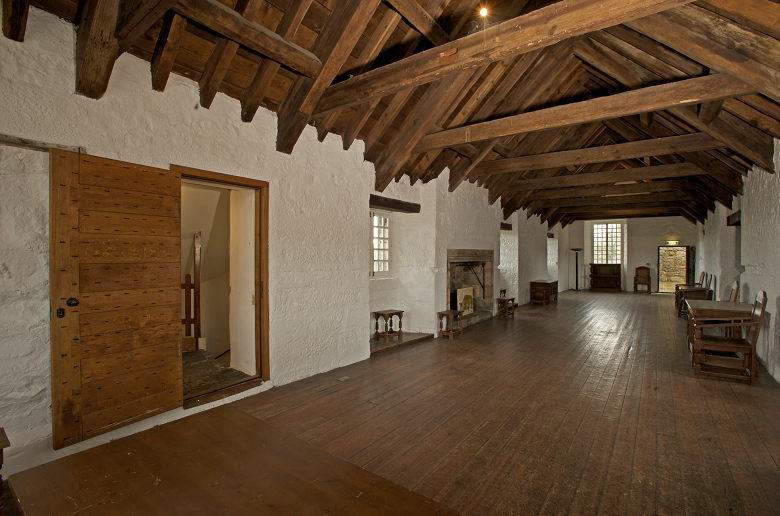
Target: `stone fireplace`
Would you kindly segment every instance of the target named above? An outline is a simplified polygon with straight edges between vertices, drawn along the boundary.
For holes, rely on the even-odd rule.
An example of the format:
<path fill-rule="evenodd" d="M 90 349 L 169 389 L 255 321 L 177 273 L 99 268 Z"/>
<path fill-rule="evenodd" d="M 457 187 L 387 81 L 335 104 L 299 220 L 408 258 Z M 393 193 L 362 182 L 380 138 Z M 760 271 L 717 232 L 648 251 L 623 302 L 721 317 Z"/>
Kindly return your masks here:
<path fill-rule="evenodd" d="M 464 326 L 485 320 L 493 316 L 494 294 L 493 290 L 494 278 L 494 250 L 455 249 L 447 249 L 447 309 L 457 309 L 457 290 L 469 287 L 473 287 L 473 312 L 464 317 Z"/>

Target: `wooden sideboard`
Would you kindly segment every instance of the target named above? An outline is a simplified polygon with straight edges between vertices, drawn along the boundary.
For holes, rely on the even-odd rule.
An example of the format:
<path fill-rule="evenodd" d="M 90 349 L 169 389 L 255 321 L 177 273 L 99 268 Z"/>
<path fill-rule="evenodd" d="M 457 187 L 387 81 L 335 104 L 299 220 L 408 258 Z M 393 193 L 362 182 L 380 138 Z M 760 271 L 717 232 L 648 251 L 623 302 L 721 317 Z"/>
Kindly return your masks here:
<path fill-rule="evenodd" d="M 558 285 L 557 280 L 534 280 L 530 282 L 531 294 L 530 292 L 531 304 L 539 304 L 546 305 L 553 301 L 557 301 Z"/>
<path fill-rule="evenodd" d="M 590 290 L 598 291 L 621 292 L 621 264 L 590 264 Z"/>

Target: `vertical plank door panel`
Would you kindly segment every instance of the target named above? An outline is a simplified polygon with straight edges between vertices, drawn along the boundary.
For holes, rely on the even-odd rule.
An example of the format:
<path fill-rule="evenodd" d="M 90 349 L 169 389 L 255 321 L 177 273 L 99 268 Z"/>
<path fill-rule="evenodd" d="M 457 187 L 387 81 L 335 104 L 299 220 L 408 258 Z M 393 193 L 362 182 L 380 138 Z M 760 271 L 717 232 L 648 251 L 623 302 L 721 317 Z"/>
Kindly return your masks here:
<path fill-rule="evenodd" d="M 180 266 L 180 175 L 175 172 L 61 151 L 51 151 L 51 234 L 52 370 L 54 446 L 58 449 L 182 405 Z"/>

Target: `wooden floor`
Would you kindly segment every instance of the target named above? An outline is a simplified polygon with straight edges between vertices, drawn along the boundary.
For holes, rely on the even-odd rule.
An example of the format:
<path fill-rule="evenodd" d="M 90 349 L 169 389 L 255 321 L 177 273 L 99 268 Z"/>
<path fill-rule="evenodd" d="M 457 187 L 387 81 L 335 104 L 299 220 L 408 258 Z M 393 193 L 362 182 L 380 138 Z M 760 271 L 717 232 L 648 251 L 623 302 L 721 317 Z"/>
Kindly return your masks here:
<path fill-rule="evenodd" d="M 556 514 L 780 514 L 780 386 L 763 370 L 756 387 L 710 379 L 694 380 L 684 340 L 685 322 L 675 316 L 672 295 L 618 294 L 567 291 L 552 306 L 519 306 L 513 319 L 495 319 L 473 326 L 453 341 L 438 339 L 377 354 L 366 361 L 271 390 L 232 405 L 344 459 L 469 515 Z"/>

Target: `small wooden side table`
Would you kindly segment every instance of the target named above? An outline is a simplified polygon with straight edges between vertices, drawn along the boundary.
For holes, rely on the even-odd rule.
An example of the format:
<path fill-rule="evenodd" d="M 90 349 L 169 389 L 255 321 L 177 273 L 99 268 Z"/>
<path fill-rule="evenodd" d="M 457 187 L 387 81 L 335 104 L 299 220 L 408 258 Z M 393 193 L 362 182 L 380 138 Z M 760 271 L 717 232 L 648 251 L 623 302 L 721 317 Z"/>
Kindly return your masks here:
<path fill-rule="evenodd" d="M 454 336 L 459 336 L 463 334 L 462 319 L 463 311 L 459 310 L 445 310 L 437 313 L 438 320 L 438 324 L 440 331 L 440 338 L 447 334 L 452 341 Z M 442 329 L 442 324 L 445 318 L 447 318 L 449 322 L 444 326 L 449 329 L 447 330 Z M 454 327 L 454 321 L 457 320 L 457 328 Z"/>
<path fill-rule="evenodd" d="M 502 297 L 497 298 L 498 312 L 498 317 L 514 317 L 514 297 L 510 297 L 506 298 Z"/>
<path fill-rule="evenodd" d="M 3 461 L 3 450 L 9 447 L 10 443 L 5 432 L 3 428 L 0 428 L 0 469 L 2 469 Z M 2 490 L 3 492 L 2 483 L 2 476 L 0 473 L 0 516 L 3 516 L 4 512 L 2 501 Z"/>
<path fill-rule="evenodd" d="M 398 336 L 400 339 L 403 336 L 402 325 L 403 310 L 384 310 L 372 312 L 372 317 L 374 318 L 376 325 L 375 339 L 378 340 L 383 336 L 385 342 L 389 342 L 390 337 Z M 392 321 L 393 316 L 398 316 L 398 329 L 394 331 Z M 384 331 L 380 332 L 379 318 L 382 317 L 384 321 Z"/>
<path fill-rule="evenodd" d="M 557 280 L 540 280 L 534 280 L 530 282 L 530 304 L 538 304 L 547 305 L 552 301 L 557 301 L 558 285 Z"/>

